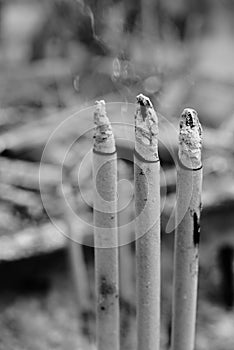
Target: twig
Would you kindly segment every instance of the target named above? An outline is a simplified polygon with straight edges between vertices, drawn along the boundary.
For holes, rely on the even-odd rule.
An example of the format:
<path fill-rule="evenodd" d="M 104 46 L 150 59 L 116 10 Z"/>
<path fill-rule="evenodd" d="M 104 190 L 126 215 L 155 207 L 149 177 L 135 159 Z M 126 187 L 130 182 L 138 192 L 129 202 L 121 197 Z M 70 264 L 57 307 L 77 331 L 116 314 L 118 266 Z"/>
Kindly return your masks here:
<path fill-rule="evenodd" d="M 118 268 L 118 248 L 117 225 L 117 157 L 114 139 L 111 126 L 106 114 L 104 101 L 96 102 L 96 109 L 94 115 L 94 120 L 96 127 L 94 139 L 93 157 L 94 197 L 94 228 L 95 250 L 96 295 L 97 301 L 97 350 L 119 350 L 119 291 Z"/>
<path fill-rule="evenodd" d="M 18 186 L 22 188 L 39 191 L 40 187 L 44 189 L 46 193 L 50 192 L 52 188 L 56 188 L 58 184 L 60 177 L 60 170 L 56 165 L 42 163 L 40 168 L 40 164 L 26 161 L 18 160 L 12 160 L 5 157 L 0 157 L 0 161 L 1 165 L 0 170 L 0 182 L 8 184 L 13 186 Z M 41 170 L 40 175 L 40 184 L 39 181 L 39 169 Z"/>
<path fill-rule="evenodd" d="M 70 184 L 67 180 L 63 185 L 62 189 L 63 191 L 61 200 L 64 211 L 64 221 L 66 225 L 67 231 L 66 230 L 68 239 L 67 243 L 73 281 L 75 286 L 76 298 L 80 315 L 81 317 L 83 313 L 90 311 L 90 295 L 89 284 L 87 278 L 87 270 L 86 266 L 83 252 L 82 247 L 83 238 L 85 234 L 84 230 L 85 228 L 81 226 L 79 229 L 76 225 L 76 222 L 74 217 L 75 213 L 73 213 L 75 202 L 74 195 Z M 69 199 L 72 207 L 69 207 L 67 200 Z M 65 196 L 66 200 L 62 197 Z"/>
<path fill-rule="evenodd" d="M 160 342 L 160 165 L 158 155 L 158 142 L 157 138 L 158 130 L 158 122 L 157 117 L 150 100 L 142 95 L 137 96 L 137 106 L 135 118 L 135 146 L 134 165 L 135 187 L 136 227 L 135 228 L 137 241 L 136 242 L 137 278 L 137 318 L 138 350 L 158 350 Z"/>
<path fill-rule="evenodd" d="M 200 223 L 202 174 L 201 151 L 202 133 L 201 126 L 198 119 L 196 111 L 189 109 L 185 109 L 182 114 L 180 124 L 179 149 L 179 164 L 177 178 L 177 203 L 175 245 L 174 268 L 173 303 L 172 322 L 172 350 L 194 350 L 197 296 L 198 272 L 198 250 L 200 230 L 199 221 Z"/>
<path fill-rule="evenodd" d="M 65 248 L 65 238 L 58 230 L 54 225 L 50 223 L 40 225 L 36 226 L 32 226 L 17 232 L 13 234 L 3 235 L 0 238 L 1 249 L 0 256 L 0 262 L 7 261 L 13 261 L 22 259 L 42 254 L 54 252 Z M 62 221 L 57 224 L 65 230 L 64 224 Z"/>

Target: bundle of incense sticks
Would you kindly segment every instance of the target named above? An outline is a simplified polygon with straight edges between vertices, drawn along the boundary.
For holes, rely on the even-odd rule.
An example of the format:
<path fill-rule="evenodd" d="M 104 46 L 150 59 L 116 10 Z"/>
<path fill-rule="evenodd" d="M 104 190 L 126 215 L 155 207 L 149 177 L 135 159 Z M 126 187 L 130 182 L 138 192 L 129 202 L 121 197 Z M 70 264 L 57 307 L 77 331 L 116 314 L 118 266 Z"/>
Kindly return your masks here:
<path fill-rule="evenodd" d="M 137 335 L 137 350 L 160 350 L 160 344 L 160 247 L 160 165 L 158 153 L 158 118 L 151 102 L 148 98 L 141 94 L 137 98 L 135 117 L 134 185 L 135 193 L 135 225 L 136 247 Z M 181 115 L 180 125 L 178 174 L 177 185 L 177 201 L 174 270 L 172 335 L 172 350 L 190 350 L 194 349 L 195 334 L 198 270 L 198 250 L 200 226 L 202 171 L 201 154 L 202 132 L 196 111 L 186 108 Z M 119 299 L 117 216 L 117 158 L 114 138 L 111 126 L 106 114 L 104 101 L 96 102 L 96 107 L 94 115 L 95 129 L 93 152 L 94 200 L 95 269 L 96 273 L 97 317 L 97 350 L 119 350 Z"/>

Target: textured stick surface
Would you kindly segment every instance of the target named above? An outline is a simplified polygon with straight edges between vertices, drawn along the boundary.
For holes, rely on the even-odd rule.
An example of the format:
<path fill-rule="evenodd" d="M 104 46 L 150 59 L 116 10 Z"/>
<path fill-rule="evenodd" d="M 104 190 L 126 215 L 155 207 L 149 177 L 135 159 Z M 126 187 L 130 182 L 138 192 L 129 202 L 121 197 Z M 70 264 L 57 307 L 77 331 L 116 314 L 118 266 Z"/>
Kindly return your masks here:
<path fill-rule="evenodd" d="M 194 350 L 197 300 L 198 274 L 198 252 L 200 229 L 201 196 L 202 178 L 202 169 L 194 171 L 187 170 L 183 168 L 179 167 L 177 177 L 177 211 L 176 215 L 177 225 L 175 236 L 174 267 L 173 300 L 172 323 L 172 350 Z M 201 127 L 195 111 L 187 109 L 182 113 L 180 125 L 179 148 L 179 160 L 185 165 L 193 169 L 199 169 L 201 166 L 201 144 L 202 140 Z"/>
<path fill-rule="evenodd" d="M 135 148 L 137 153 L 134 158 L 135 196 L 136 224 L 135 228 L 137 241 L 136 242 L 137 310 L 137 335 L 138 337 L 137 350 L 159 350 L 160 342 L 160 164 L 158 160 L 158 143 L 157 139 L 158 129 L 158 123 L 156 114 L 149 99 L 142 95 L 137 96 L 137 105 L 135 119 Z"/>
<path fill-rule="evenodd" d="M 114 137 L 112 131 L 110 123 L 106 115 L 104 100 L 96 103 L 94 118 L 96 126 L 94 138 L 94 144 L 93 163 L 94 191 L 94 228 L 95 250 L 95 267 L 96 289 L 96 305 L 97 327 L 97 350 L 119 350 L 119 291 L 118 268 L 118 249 L 117 226 L 117 155 L 113 153 L 115 149 Z M 100 154 L 95 152 L 101 152 Z"/>

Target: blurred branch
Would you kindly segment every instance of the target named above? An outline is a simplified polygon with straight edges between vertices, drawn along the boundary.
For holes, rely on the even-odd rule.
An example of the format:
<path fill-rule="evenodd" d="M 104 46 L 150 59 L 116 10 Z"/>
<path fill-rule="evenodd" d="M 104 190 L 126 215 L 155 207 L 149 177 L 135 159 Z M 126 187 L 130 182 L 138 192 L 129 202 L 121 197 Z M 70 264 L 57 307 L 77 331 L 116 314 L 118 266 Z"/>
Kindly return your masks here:
<path fill-rule="evenodd" d="M 58 180 L 55 180 L 60 178 L 60 173 L 59 169 L 55 166 L 48 164 L 42 164 L 41 167 L 40 185 L 39 182 L 39 176 L 40 164 L 18 160 L 10 160 L 4 157 L 0 157 L 0 161 L 1 165 L 0 170 L 0 186 L 4 186 L 3 184 L 18 186 L 26 189 L 39 191 L 40 187 L 46 191 L 48 191 L 48 188 L 52 189 L 53 187 L 57 186 Z M 10 191 L 7 195 L 7 187 L 3 187 L 4 191 L 3 194 L 1 191 L 1 197 L 5 192 L 5 196 L 11 196 Z"/>
<path fill-rule="evenodd" d="M 16 260 L 24 258 L 29 257 L 36 254 L 47 253 L 59 249 L 64 248 L 66 244 L 66 240 L 65 236 L 60 233 L 52 223 L 48 223 L 43 225 L 31 227 L 18 232 L 12 235 L 2 236 L 0 238 L 1 251 L 0 252 L 0 262 L 5 261 L 9 261 Z M 64 223 L 61 222 L 60 225 L 65 229 Z"/>

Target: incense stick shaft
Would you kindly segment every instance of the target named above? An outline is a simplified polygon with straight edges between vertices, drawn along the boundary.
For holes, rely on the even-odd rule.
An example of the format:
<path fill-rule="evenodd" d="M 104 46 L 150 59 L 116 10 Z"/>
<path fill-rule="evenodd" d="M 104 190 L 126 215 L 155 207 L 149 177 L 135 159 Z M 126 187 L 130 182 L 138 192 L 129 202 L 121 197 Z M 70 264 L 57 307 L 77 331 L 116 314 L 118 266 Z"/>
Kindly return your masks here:
<path fill-rule="evenodd" d="M 96 304 L 97 326 L 97 350 L 119 350 L 119 290 L 118 267 L 118 250 L 117 227 L 117 155 L 112 153 L 115 149 L 113 136 L 109 122 L 103 115 L 99 115 L 100 111 L 96 111 L 98 120 L 96 131 L 96 137 L 94 145 L 93 162 L 94 194 L 94 229 L 95 251 L 95 266 L 96 288 Z M 102 153 L 96 153 L 97 151 Z"/>
<path fill-rule="evenodd" d="M 160 341 L 160 197 L 159 174 L 159 162 L 151 164 L 147 163 L 143 164 L 135 158 L 135 190 L 136 212 L 136 237 L 138 237 L 136 243 L 136 249 L 137 301 L 137 320 L 138 350 L 158 350 Z M 147 201 L 147 211 L 145 209 L 146 199 Z M 147 179 L 142 174 L 148 174 Z"/>
<path fill-rule="evenodd" d="M 189 109 L 185 109 L 182 114 L 180 122 L 179 153 L 180 164 L 177 174 L 177 200 L 176 223 L 174 263 L 173 303 L 172 318 L 172 350 L 194 350 L 197 300 L 198 274 L 198 251 L 200 231 L 201 196 L 202 178 L 201 148 L 202 140 L 202 130 L 195 110 Z"/>
<path fill-rule="evenodd" d="M 172 328 L 172 350 L 190 350 L 194 349 L 197 300 L 198 272 L 198 254 L 199 232 L 200 208 L 201 199 L 200 199 L 202 176 L 202 170 L 194 171 L 191 178 L 191 172 L 183 169 L 179 169 L 178 174 L 178 194 L 177 199 L 178 203 L 189 201 L 185 198 L 187 194 L 191 195 L 191 203 L 184 217 L 176 229 L 175 242 L 174 271 L 173 313 Z M 178 208 L 178 218 L 184 213 L 179 214 L 179 210 L 183 210 Z M 191 191 L 191 186 L 193 186 L 192 194 Z"/>
<path fill-rule="evenodd" d="M 136 234 L 136 265 L 137 287 L 137 333 L 138 337 L 137 350 L 159 350 L 160 340 L 160 164 L 158 160 L 158 146 L 157 135 L 158 131 L 157 116 L 149 99 L 141 94 L 137 98 L 138 103 L 135 118 L 135 137 L 135 145 L 136 153 L 134 157 L 135 200 L 136 222 L 135 228 Z"/>

